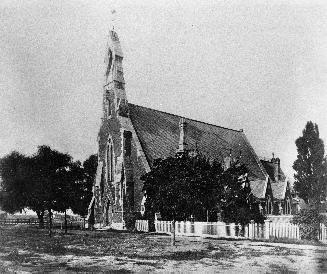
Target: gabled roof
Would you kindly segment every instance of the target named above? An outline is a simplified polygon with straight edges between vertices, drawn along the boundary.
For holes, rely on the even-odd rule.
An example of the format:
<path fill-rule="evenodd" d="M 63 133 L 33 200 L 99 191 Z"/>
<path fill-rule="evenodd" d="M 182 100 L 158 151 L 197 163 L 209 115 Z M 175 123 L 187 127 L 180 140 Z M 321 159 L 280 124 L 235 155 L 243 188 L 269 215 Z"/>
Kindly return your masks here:
<path fill-rule="evenodd" d="M 258 180 L 254 180 L 250 181 L 250 186 L 252 194 L 257 198 L 264 199 L 266 194 L 267 186 L 267 180 L 263 180 L 257 179 Z"/>
<path fill-rule="evenodd" d="M 240 161 L 248 167 L 250 180 L 260 180 L 264 186 L 258 186 L 258 192 L 262 197 L 261 192 L 266 189 L 266 180 L 267 174 L 250 144 L 242 131 L 234 130 L 198 121 L 192 119 L 184 118 L 186 123 L 186 142 L 189 148 L 193 149 L 197 147 L 199 151 L 211 160 L 215 159 L 222 162 L 225 157 L 229 156 L 230 148 L 232 153 L 232 158 L 238 159 L 241 151 Z M 132 104 L 129 105 L 130 118 L 132 122 L 150 166 L 152 166 L 154 160 L 158 158 L 165 158 L 174 155 L 178 147 L 179 137 L 179 123 L 181 116 L 175 115 L 152 109 Z"/>
<path fill-rule="evenodd" d="M 285 198 L 286 191 L 288 183 L 288 181 L 284 180 L 283 181 L 271 182 L 271 186 L 273 194 L 273 196 L 275 199 L 282 200 Z"/>

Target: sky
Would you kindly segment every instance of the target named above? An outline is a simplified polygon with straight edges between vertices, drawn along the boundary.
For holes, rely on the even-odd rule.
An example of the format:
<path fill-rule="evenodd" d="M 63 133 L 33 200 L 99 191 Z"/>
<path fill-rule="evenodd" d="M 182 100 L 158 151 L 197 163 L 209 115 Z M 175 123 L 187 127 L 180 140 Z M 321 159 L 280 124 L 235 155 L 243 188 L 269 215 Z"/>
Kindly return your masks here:
<path fill-rule="evenodd" d="M 49 0 L 31 1 L 1 0 L 0 8 L 0 157 L 14 150 L 27 154 L 35 153 L 38 145 L 46 144 L 57 150 L 71 154 L 77 160 L 84 160 L 97 151 L 97 135 L 102 114 L 102 89 L 105 71 L 104 62 L 106 42 L 109 29 L 113 26 L 118 33 L 124 54 L 123 63 L 127 95 L 129 102 L 230 128 L 243 130 L 258 155 L 270 158 L 273 152 L 281 159 L 281 166 L 288 176 L 293 176 L 292 165 L 297 155 L 295 140 L 300 136 L 307 121 L 311 120 L 319 125 L 321 138 L 327 143 L 327 18 L 327 1 L 253 1 L 248 0 L 232 1 L 190 1 L 184 0 L 158 1 L 73 1 Z M 117 11 L 113 16 L 111 10 Z"/>

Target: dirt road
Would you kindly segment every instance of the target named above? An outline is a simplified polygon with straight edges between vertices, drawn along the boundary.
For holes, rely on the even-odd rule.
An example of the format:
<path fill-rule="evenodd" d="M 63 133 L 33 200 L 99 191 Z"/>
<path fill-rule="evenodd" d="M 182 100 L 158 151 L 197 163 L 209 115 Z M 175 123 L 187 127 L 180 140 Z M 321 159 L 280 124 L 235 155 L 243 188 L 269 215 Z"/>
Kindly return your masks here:
<path fill-rule="evenodd" d="M 0 227 L 0 273 L 93 273 L 132 273 L 137 272 L 142 273 L 151 272 L 168 273 L 255 273 L 327 273 L 327 246 L 266 243 L 262 242 L 215 240 L 211 239 L 189 238 L 178 238 L 176 247 L 170 246 L 170 237 L 165 235 L 144 234 L 101 231 L 94 232 L 86 231 L 70 231 L 68 235 L 64 235 L 62 231 L 57 230 L 52 238 L 48 238 L 46 230 L 21 226 L 16 227 Z"/>

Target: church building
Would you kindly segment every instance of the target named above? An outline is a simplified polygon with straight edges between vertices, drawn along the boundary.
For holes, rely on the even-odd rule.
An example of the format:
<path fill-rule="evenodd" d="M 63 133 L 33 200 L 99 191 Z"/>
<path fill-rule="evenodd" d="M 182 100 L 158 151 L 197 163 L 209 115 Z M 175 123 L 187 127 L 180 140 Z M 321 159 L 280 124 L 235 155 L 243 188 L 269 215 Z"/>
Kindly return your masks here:
<path fill-rule="evenodd" d="M 291 192 L 290 186 L 280 167 L 280 160 L 274 157 L 270 160 L 260 160 L 242 130 L 236 130 L 218 126 L 145 107 L 129 103 L 126 95 L 123 68 L 123 54 L 117 33 L 113 30 L 109 32 L 107 47 L 105 80 L 103 88 L 103 115 L 98 136 L 98 164 L 96 178 L 93 188 L 93 197 L 90 204 L 88 219 L 97 227 L 110 227 L 118 229 L 124 229 L 126 220 L 132 213 L 143 212 L 144 196 L 142 189 L 143 185 L 140 177 L 151 169 L 154 160 L 158 158 L 165 158 L 175 155 L 176 151 L 186 149 L 197 149 L 209 159 L 215 159 L 228 166 L 232 161 L 237 160 L 246 165 L 252 193 L 256 199 L 259 209 L 265 214 L 291 214 Z"/>

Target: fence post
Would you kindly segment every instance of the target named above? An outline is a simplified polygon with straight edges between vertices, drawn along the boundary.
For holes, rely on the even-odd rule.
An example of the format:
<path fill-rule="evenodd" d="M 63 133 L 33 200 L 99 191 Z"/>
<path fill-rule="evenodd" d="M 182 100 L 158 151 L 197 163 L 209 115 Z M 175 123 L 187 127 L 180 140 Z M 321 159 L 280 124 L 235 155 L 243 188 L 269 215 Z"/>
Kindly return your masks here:
<path fill-rule="evenodd" d="M 265 222 L 265 239 L 269 239 L 270 233 L 270 222 L 272 221 L 268 220 L 263 221 Z"/>
<path fill-rule="evenodd" d="M 230 223 L 230 235 L 233 239 L 235 236 L 235 223 Z"/>
<path fill-rule="evenodd" d="M 254 222 L 255 221 L 251 220 L 249 226 L 249 237 L 250 239 L 254 239 L 254 231 L 255 233 L 254 228 Z"/>

